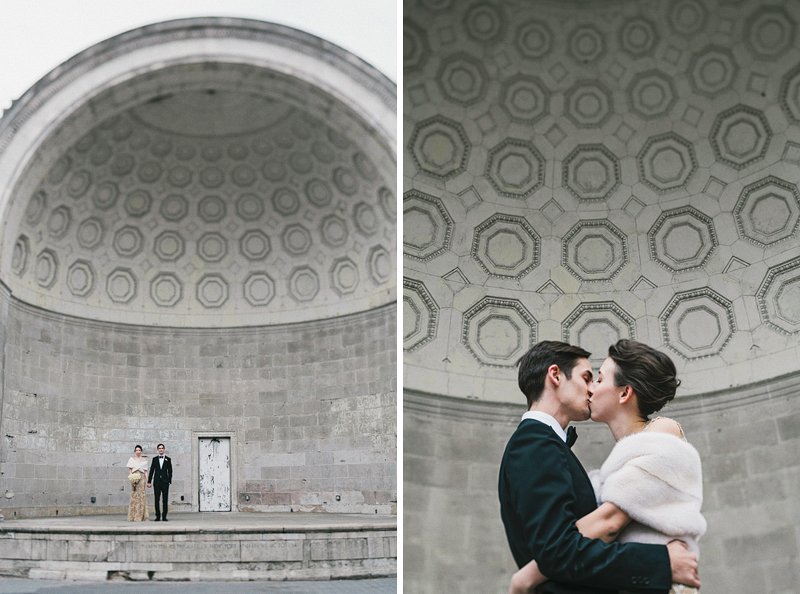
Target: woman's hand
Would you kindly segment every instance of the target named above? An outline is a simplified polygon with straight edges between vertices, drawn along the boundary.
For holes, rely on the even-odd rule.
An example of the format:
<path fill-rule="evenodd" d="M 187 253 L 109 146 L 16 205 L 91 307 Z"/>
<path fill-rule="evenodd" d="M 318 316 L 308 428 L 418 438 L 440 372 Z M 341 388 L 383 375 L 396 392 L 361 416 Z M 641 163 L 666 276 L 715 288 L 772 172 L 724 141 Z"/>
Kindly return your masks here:
<path fill-rule="evenodd" d="M 539 570 L 538 565 L 535 560 L 533 560 L 513 574 L 509 590 L 509 594 L 533 594 L 537 586 L 548 580 Z"/>

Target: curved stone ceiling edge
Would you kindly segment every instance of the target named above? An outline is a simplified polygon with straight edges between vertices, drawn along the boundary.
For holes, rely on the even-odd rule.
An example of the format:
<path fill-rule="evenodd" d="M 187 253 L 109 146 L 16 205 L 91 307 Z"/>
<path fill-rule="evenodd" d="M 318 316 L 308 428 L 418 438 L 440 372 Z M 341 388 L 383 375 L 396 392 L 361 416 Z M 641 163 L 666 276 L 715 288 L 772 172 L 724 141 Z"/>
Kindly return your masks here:
<path fill-rule="evenodd" d="M 692 415 L 701 410 L 705 413 L 729 411 L 741 406 L 749 406 L 762 401 L 795 397 L 800 389 L 800 371 L 793 371 L 771 379 L 769 392 L 764 390 L 763 382 L 757 381 L 742 385 L 678 396 L 663 409 L 665 414 L 680 418 Z M 403 406 L 405 411 L 444 416 L 465 420 L 476 420 L 516 424 L 525 410 L 526 404 L 524 397 L 517 388 L 513 399 L 500 401 L 444 395 L 403 385 Z"/>
<path fill-rule="evenodd" d="M 54 306 L 47 308 L 47 303 L 32 297 L 32 293 L 24 290 L 9 290 L 10 294 L 21 302 L 39 308 L 75 317 L 112 323 L 121 323 L 130 325 L 193 328 L 228 328 L 258 326 L 272 326 L 304 323 L 331 319 L 368 312 L 385 307 L 394 303 L 396 294 L 394 290 L 387 291 L 383 301 L 370 297 L 347 303 L 347 310 L 343 311 L 339 304 L 303 308 L 295 311 L 224 313 L 216 314 L 212 313 L 194 314 L 190 317 L 177 315 L 171 312 L 162 313 L 132 310 L 121 315 L 113 310 L 104 311 L 94 306 L 78 306 L 74 303 L 69 312 Z"/>
<path fill-rule="evenodd" d="M 253 39 L 274 43 L 300 50 L 304 49 L 328 53 L 328 62 L 336 61 L 336 66 L 362 85 L 378 95 L 387 108 L 394 110 L 396 99 L 396 85 L 389 78 L 367 62 L 344 49 L 319 37 L 288 26 L 251 19 L 224 17 L 201 17 L 166 21 L 147 25 L 124 32 L 99 42 L 78 53 L 45 75 L 12 103 L 0 119 L 0 151 L 6 142 L 4 136 L 7 132 L 3 124 L 12 119 L 27 120 L 26 114 L 59 90 L 95 67 L 116 57 L 123 56 L 138 48 L 167 42 L 211 37 Z"/>
<path fill-rule="evenodd" d="M 94 45 L 55 68 L 26 91 L 0 118 L 0 179 L 8 180 L 0 197 L 0 217 L 5 213 L 9 188 L 13 186 L 13 172 L 20 170 L 19 155 L 31 156 L 36 146 L 91 97 L 86 97 L 87 87 L 93 97 L 140 74 L 140 69 L 158 68 L 173 59 L 193 61 L 228 59 L 290 74 L 296 77 L 305 75 L 320 85 L 326 76 L 332 78 L 321 88 L 365 119 L 381 137 L 385 148 L 394 153 L 396 134 L 396 86 L 381 73 L 345 50 L 306 33 L 285 26 L 244 19 L 214 18 L 198 18 L 157 23 L 127 32 Z M 233 53 L 220 51 L 216 58 L 209 47 L 208 37 L 222 46 L 240 41 L 255 41 L 264 44 L 275 43 L 286 51 L 287 60 L 300 55 L 305 61 L 309 58 L 296 51 L 331 49 L 332 56 L 317 55 L 303 70 L 294 65 L 275 62 L 275 52 L 264 52 L 262 47 L 239 47 Z M 137 64 L 130 63 L 136 50 L 147 50 L 156 47 L 160 51 L 136 54 Z M 9 146 L 21 140 L 23 147 L 9 151 Z M 11 166 L 7 163 L 9 152 L 13 153 Z M 355 89 L 349 96 L 343 92 L 347 89 Z M 196 47 L 191 42 L 205 40 Z M 60 114 L 56 120 L 51 117 L 53 113 Z M 175 54 L 164 54 L 166 48 Z"/>

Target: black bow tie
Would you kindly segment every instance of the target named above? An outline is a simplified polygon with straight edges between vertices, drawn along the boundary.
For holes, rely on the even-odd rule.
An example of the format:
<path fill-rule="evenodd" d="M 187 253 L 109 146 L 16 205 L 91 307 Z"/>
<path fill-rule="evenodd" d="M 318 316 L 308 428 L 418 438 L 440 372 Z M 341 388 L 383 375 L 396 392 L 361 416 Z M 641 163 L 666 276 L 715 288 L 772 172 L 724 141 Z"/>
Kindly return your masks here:
<path fill-rule="evenodd" d="M 566 443 L 571 449 L 577 438 L 577 430 L 572 426 L 568 426 L 566 433 L 567 438 Z"/>
<path fill-rule="evenodd" d="M 163 460 L 164 458 L 164 456 L 159 456 L 159 458 Z"/>

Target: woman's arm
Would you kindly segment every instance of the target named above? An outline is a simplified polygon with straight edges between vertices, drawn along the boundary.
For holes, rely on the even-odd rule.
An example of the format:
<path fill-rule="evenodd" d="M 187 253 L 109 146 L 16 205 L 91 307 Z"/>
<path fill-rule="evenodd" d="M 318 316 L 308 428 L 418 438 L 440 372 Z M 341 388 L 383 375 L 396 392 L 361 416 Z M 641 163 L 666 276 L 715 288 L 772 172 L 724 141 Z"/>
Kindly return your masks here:
<path fill-rule="evenodd" d="M 600 539 L 607 543 L 613 542 L 630 521 L 630 517 L 622 510 L 612 503 L 606 502 L 599 506 L 596 510 L 582 517 L 576 522 L 576 526 L 580 532 L 584 537 Z"/>
<path fill-rule="evenodd" d="M 539 570 L 538 565 L 534 559 L 527 564 L 513 574 L 509 590 L 509 594 L 532 594 L 537 586 L 548 580 Z"/>
<path fill-rule="evenodd" d="M 612 503 L 606 501 L 593 512 L 583 517 L 576 522 L 576 526 L 583 536 L 590 538 L 596 538 L 608 542 L 614 541 L 631 520 L 628 514 Z M 684 439 L 682 428 L 676 421 L 665 417 L 659 417 L 650 421 L 644 430 L 665 433 Z"/>

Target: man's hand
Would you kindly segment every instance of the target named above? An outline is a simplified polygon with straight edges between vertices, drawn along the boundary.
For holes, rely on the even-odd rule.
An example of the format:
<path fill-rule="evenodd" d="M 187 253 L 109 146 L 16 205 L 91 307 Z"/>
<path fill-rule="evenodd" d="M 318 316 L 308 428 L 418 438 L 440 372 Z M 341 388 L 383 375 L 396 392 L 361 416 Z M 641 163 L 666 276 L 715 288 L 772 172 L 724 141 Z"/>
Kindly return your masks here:
<path fill-rule="evenodd" d="M 698 588 L 700 588 L 701 584 L 699 578 L 699 570 L 697 558 L 695 554 L 689 552 L 687 546 L 683 541 L 677 540 L 673 540 L 667 546 L 668 550 L 673 583 L 677 583 Z"/>

